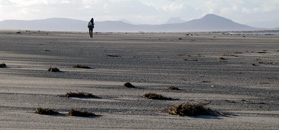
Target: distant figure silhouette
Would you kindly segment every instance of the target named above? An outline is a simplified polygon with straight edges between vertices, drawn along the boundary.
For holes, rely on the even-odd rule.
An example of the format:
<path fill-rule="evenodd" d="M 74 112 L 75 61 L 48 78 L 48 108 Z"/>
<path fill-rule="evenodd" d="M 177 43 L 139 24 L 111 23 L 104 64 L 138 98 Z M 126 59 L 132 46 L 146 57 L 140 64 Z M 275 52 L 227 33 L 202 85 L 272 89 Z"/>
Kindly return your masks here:
<path fill-rule="evenodd" d="M 88 24 L 89 32 L 90 37 L 93 38 L 93 34 L 94 24 L 94 19 L 92 18 Z"/>

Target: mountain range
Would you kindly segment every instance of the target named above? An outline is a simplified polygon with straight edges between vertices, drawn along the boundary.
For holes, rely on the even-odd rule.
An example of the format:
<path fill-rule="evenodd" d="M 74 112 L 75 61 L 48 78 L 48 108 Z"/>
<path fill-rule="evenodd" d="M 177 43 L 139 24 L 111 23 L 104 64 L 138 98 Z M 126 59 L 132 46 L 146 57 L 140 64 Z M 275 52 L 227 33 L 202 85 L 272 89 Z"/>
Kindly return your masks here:
<path fill-rule="evenodd" d="M 95 21 L 95 27 L 94 31 L 97 32 L 180 32 L 203 31 L 243 31 L 264 30 L 262 29 L 253 27 L 237 23 L 229 19 L 219 16 L 212 14 L 207 14 L 207 15 L 199 19 L 188 21 L 183 21 L 179 18 L 176 24 L 172 20 L 165 24 L 154 25 L 142 24 L 138 25 L 127 23 L 123 21 Z M 87 27 L 88 21 L 76 20 L 72 19 L 60 18 L 49 18 L 51 19 L 31 20 L 8 20 L 0 21 L 0 29 L 17 30 L 32 30 L 53 31 L 88 31 Z"/>

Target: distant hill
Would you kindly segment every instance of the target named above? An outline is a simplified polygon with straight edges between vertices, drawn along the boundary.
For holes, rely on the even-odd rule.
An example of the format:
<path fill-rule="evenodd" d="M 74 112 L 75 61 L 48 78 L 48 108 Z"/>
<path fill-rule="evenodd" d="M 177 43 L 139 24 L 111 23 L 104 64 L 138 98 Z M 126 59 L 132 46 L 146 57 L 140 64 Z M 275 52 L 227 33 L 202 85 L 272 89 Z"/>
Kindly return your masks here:
<path fill-rule="evenodd" d="M 181 24 L 181 27 L 185 27 L 186 31 L 188 29 L 199 31 L 242 31 L 259 30 L 256 28 L 245 25 L 240 24 L 232 21 L 232 20 L 219 16 L 211 14 L 209 14 L 203 17 L 203 18 L 190 21 Z"/>
<path fill-rule="evenodd" d="M 95 31 L 98 32 L 137 32 L 141 31 L 146 32 L 180 32 L 203 31 L 243 31 L 260 30 L 260 29 L 240 24 L 226 18 L 211 14 L 208 14 L 202 18 L 189 21 L 181 23 L 163 24 L 159 25 L 136 25 L 130 24 L 120 21 L 109 21 L 95 22 Z M 26 21 L 28 20 L 6 20 L 0 22 L 0 29 L 25 30 L 31 30 L 54 31 L 88 31 L 87 26 L 88 21 L 84 21 L 71 19 L 61 18 L 49 18 L 51 19 L 32 20 Z"/>

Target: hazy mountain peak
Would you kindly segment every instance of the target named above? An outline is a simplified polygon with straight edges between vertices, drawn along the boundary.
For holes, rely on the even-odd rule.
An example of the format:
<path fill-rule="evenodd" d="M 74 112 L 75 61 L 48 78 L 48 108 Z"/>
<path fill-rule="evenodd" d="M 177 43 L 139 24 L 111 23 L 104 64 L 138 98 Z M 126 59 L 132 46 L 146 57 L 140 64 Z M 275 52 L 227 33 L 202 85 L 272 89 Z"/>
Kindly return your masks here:
<path fill-rule="evenodd" d="M 222 17 L 214 14 L 207 14 L 203 17 Z"/>
<path fill-rule="evenodd" d="M 172 24 L 179 23 L 183 23 L 187 21 L 183 20 L 179 17 L 172 17 L 165 23 L 168 24 Z"/>
<path fill-rule="evenodd" d="M 217 21 L 222 20 L 220 21 L 224 20 L 227 21 L 225 20 L 230 21 L 232 20 L 216 15 L 214 14 L 208 14 L 201 18 L 202 19 L 208 21 Z"/>
<path fill-rule="evenodd" d="M 122 19 L 118 21 L 120 21 L 128 24 L 134 24 L 132 23 L 126 19 Z"/>

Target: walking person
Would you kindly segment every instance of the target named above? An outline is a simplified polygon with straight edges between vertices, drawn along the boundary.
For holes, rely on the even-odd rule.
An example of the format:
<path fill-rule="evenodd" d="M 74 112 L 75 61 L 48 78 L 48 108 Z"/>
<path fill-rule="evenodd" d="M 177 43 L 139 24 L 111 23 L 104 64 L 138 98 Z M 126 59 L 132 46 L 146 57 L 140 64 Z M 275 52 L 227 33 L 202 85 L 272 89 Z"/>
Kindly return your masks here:
<path fill-rule="evenodd" d="M 88 24 L 89 32 L 90 37 L 93 38 L 93 34 L 94 24 L 94 19 L 92 18 Z"/>

